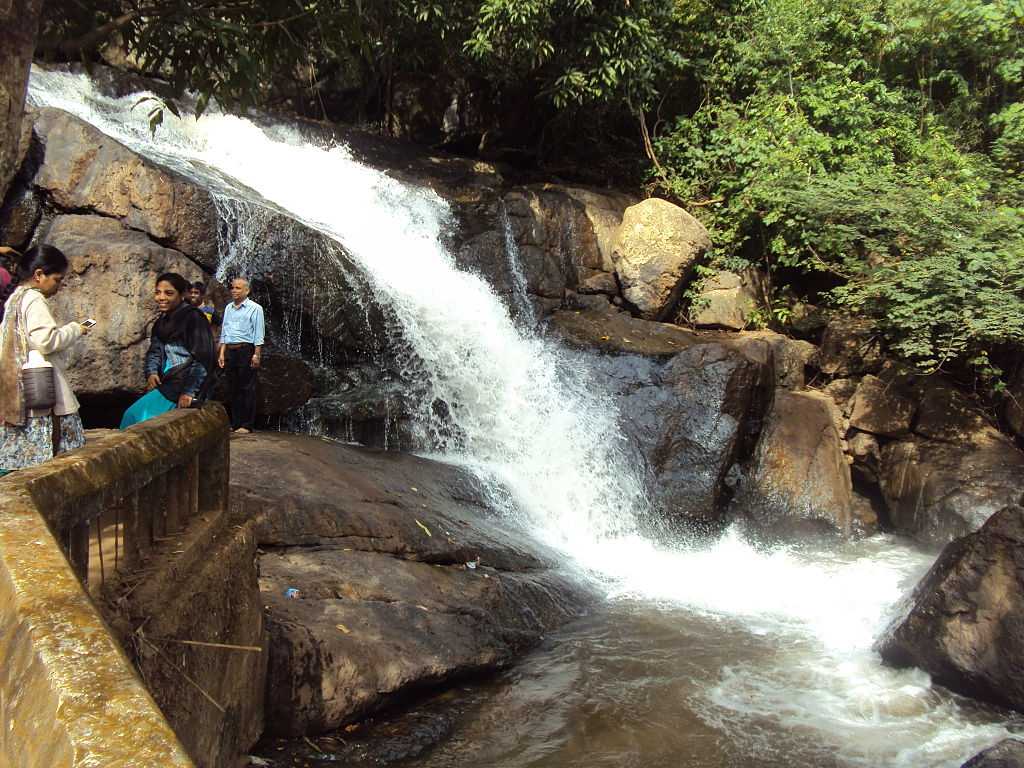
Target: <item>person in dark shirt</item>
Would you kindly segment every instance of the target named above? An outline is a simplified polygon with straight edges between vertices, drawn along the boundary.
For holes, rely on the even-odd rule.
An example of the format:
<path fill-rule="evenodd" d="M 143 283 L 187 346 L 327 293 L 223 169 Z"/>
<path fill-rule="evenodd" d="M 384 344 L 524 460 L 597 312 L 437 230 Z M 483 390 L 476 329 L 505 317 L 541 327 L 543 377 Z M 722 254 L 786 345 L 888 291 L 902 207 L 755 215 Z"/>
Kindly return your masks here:
<path fill-rule="evenodd" d="M 206 296 L 206 287 L 204 283 L 200 281 L 192 282 L 188 297 L 188 301 L 203 312 L 212 326 L 220 326 L 222 323 L 222 317 L 213 304 Z"/>
<path fill-rule="evenodd" d="M 154 295 L 160 314 L 153 327 L 149 349 L 145 358 L 146 393 L 127 409 L 120 424 L 122 429 L 178 407 L 187 408 L 204 399 L 215 364 L 216 354 L 209 323 L 203 313 L 185 299 L 191 287 L 188 281 L 177 273 L 165 273 L 157 278 Z"/>

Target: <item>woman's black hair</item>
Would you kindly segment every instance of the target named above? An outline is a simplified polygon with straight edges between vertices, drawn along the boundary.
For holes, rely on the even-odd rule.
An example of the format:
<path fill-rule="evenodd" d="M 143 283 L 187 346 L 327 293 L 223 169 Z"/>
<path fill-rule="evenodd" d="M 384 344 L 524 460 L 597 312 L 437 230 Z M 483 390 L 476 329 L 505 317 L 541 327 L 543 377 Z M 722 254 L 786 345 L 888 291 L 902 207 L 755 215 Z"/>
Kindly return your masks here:
<path fill-rule="evenodd" d="M 69 265 L 68 260 L 64 253 L 52 245 L 41 244 L 34 246 L 24 253 L 18 263 L 14 281 L 20 284 L 27 282 L 37 270 L 42 270 L 44 275 L 67 272 Z"/>
<path fill-rule="evenodd" d="M 183 296 L 187 295 L 192 285 L 180 274 L 171 272 L 161 274 L 156 280 L 155 284 L 162 282 L 167 282 L 173 286 Z"/>
<path fill-rule="evenodd" d="M 69 265 L 68 259 L 62 251 L 51 245 L 42 244 L 33 247 L 20 256 L 11 280 L 8 286 L 0 290 L 0 321 L 4 314 L 4 305 L 9 297 L 20 284 L 28 282 L 37 270 L 42 270 L 44 275 L 67 272 Z"/>
<path fill-rule="evenodd" d="M 191 284 L 191 288 L 196 289 L 205 294 L 206 287 L 204 283 L 200 281 L 196 281 Z"/>

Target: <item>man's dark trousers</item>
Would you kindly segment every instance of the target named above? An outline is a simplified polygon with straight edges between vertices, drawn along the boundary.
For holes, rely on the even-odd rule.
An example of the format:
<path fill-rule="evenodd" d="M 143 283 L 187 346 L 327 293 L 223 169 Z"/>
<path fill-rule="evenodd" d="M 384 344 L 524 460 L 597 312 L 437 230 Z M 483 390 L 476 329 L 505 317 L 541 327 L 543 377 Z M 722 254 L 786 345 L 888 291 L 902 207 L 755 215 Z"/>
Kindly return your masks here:
<path fill-rule="evenodd" d="M 254 426 L 256 407 L 256 391 L 258 370 L 250 367 L 255 348 L 253 344 L 227 344 L 225 348 L 225 366 L 227 377 L 232 429 L 245 428 L 252 430 Z"/>

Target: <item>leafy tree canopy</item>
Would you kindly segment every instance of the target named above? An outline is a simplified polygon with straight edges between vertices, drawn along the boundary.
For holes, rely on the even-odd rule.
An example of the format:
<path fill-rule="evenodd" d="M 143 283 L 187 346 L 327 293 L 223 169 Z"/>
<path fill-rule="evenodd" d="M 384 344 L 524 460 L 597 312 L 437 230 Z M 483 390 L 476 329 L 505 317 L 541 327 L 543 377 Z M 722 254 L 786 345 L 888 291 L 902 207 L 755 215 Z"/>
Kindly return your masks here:
<path fill-rule="evenodd" d="M 187 88 L 230 107 L 283 106 L 332 118 L 372 119 L 387 128 L 397 85 L 413 76 L 441 84 L 461 80 L 493 106 L 492 120 L 516 142 L 556 142 L 564 154 L 646 178 L 650 191 L 675 199 L 702 219 L 716 242 L 716 265 L 734 268 L 756 265 L 768 272 L 777 295 L 766 307 L 779 306 L 779 297 L 802 294 L 874 319 L 879 334 L 893 352 L 927 370 L 956 367 L 999 381 L 998 362 L 1024 342 L 1024 99 L 1024 0 L 355 0 L 99 0 L 62 0 L 46 4 L 41 50 L 47 56 L 90 59 L 113 32 L 143 70 L 163 73 L 179 92 Z"/>

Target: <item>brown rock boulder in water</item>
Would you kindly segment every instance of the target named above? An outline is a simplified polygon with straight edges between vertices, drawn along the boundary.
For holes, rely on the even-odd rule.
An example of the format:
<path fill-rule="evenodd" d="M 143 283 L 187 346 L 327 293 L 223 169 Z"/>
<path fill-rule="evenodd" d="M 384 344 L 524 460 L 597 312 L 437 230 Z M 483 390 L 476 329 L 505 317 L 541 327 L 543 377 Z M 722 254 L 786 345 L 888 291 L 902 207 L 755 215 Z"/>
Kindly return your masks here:
<path fill-rule="evenodd" d="M 827 396 L 812 392 L 789 392 L 781 389 L 776 392 L 773 408 L 769 413 L 747 477 L 737 498 L 737 508 L 747 515 L 753 526 L 772 535 L 785 536 L 808 528 L 846 533 L 851 531 L 852 484 L 849 466 L 843 454 L 836 424 L 837 419 L 836 406 Z"/>
<path fill-rule="evenodd" d="M 459 468 L 405 454 L 383 453 L 311 438 L 265 433 L 232 441 L 232 508 L 238 519 L 250 521 L 264 555 L 260 561 L 262 594 L 271 641 L 268 675 L 267 724 L 271 731 L 295 735 L 331 730 L 423 689 L 505 666 L 552 628 L 577 615 L 593 595 L 558 569 L 559 555 L 531 542 L 524 531 L 500 520 L 476 480 Z"/>
<path fill-rule="evenodd" d="M 736 465 L 750 456 L 772 395 L 772 370 L 770 350 L 764 363 L 752 360 L 720 343 L 700 343 L 680 352 L 665 364 L 632 356 L 594 360 L 594 369 L 605 375 L 618 401 L 624 429 L 647 468 L 649 494 L 656 510 L 683 529 L 705 532 L 719 527 L 731 493 L 732 480 L 738 475 Z"/>
<path fill-rule="evenodd" d="M 711 246 L 710 237 L 704 226 L 683 209 L 665 200 L 651 198 L 626 209 L 616 240 L 613 255 L 615 270 L 619 277 L 625 299 L 636 306 L 643 318 L 651 320 L 664 320 L 671 316 L 685 283 Z"/>
<path fill-rule="evenodd" d="M 1012 506 L 1000 510 L 977 532 L 950 543 L 910 597 L 908 610 L 886 630 L 876 646 L 885 661 L 896 666 L 918 666 L 930 674 L 935 681 L 959 693 L 1024 711 L 1024 507 Z"/>
<path fill-rule="evenodd" d="M 992 430 L 974 435 L 972 442 L 952 444 L 912 436 L 886 445 L 881 452 L 880 486 L 886 502 L 891 525 L 895 530 L 928 543 L 943 543 L 976 530 L 994 513 L 1008 504 L 1018 503 L 1024 493 L 1024 455 L 1004 436 Z"/>
<path fill-rule="evenodd" d="M 963 764 L 960 768 L 1024 768 L 1024 741 L 1016 739 L 1005 739 L 994 746 L 984 750 Z"/>

